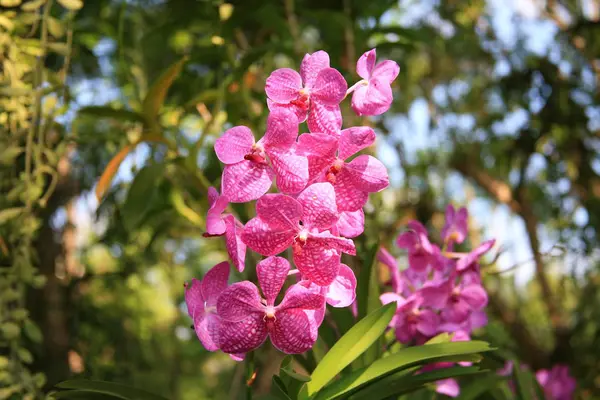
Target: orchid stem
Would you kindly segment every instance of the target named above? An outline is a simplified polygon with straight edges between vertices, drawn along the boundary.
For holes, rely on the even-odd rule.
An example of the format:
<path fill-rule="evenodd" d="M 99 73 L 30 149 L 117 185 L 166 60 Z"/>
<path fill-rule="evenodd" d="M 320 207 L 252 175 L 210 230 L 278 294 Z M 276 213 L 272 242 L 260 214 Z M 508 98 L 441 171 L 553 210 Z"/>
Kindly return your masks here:
<path fill-rule="evenodd" d="M 354 91 L 355 91 L 358 87 L 369 84 L 367 83 L 369 82 L 363 79 L 364 80 L 361 80 L 356 83 L 347 90 L 346 95 L 347 96 Z"/>
<path fill-rule="evenodd" d="M 287 276 L 290 276 L 295 275 L 299 273 L 299 270 L 297 269 L 292 269 L 294 270 L 290 270 L 287 274 Z"/>
<path fill-rule="evenodd" d="M 246 388 L 246 400 L 252 400 L 252 385 L 256 377 L 256 374 L 254 362 L 254 352 L 249 352 L 246 356 L 246 374 L 245 378 Z"/>

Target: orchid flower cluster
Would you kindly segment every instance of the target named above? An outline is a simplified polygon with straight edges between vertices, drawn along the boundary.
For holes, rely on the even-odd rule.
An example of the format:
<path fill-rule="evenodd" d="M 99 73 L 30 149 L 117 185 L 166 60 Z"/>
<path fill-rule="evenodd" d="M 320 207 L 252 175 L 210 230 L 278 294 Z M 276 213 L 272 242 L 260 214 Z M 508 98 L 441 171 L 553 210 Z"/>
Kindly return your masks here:
<path fill-rule="evenodd" d="M 554 364 L 551 369 L 541 369 L 535 372 L 535 377 L 542 389 L 547 400 L 572 400 L 577 386 L 576 380 L 571 376 L 568 365 L 562 364 Z M 497 370 L 497 374 L 503 376 L 509 376 L 513 373 L 514 365 L 513 361 L 506 361 L 503 368 Z M 520 364 L 520 370 L 528 370 L 529 366 L 525 364 Z M 511 380 L 508 386 L 514 391 L 514 384 Z"/>
<path fill-rule="evenodd" d="M 378 260 L 389 268 L 392 292 L 383 293 L 380 298 L 384 305 L 395 301 L 398 309 L 390 324 L 398 341 L 406 345 L 421 345 L 440 333 L 454 333 L 452 341 L 468 341 L 473 330 L 487 324 L 487 317 L 484 310 L 488 300 L 487 294 L 482 285 L 479 262 L 480 257 L 490 250 L 495 240 L 486 241 L 469 253 L 454 252 L 454 246 L 464 242 L 467 236 L 467 226 L 468 214 L 465 208 L 457 210 L 450 204 L 446 210 L 446 222 L 441 232 L 442 248 L 431 242 L 424 226 L 416 220 L 408 223 L 409 230 L 399 235 L 396 241 L 397 246 L 408 252 L 408 268 L 400 271 L 397 262 L 385 248 L 381 248 L 378 254 Z M 437 392 L 455 397 L 461 391 L 455 379 L 446 379 L 437 382 Z M 452 363 L 438 363 L 426 368 L 433 369 L 448 367 Z"/>
<path fill-rule="evenodd" d="M 275 69 L 266 81 L 267 104 L 270 110 L 264 136 L 257 142 L 248 126 L 235 126 L 223 133 L 214 146 L 217 157 L 224 165 L 220 193 L 214 188 L 209 188 L 206 236 L 224 236 L 230 260 L 239 271 L 244 271 L 246 248 L 266 257 L 256 267 L 258 286 L 248 280 L 228 285 L 229 263 L 224 261 L 212 268 L 201 281 L 195 279 L 186 288 L 185 299 L 197 336 L 208 351 L 220 350 L 239 360 L 247 353 L 261 346 L 268 337 L 276 348 L 287 354 L 302 353 L 311 348 L 317 339 L 317 331 L 324 317 L 326 304 L 336 307 L 349 307 L 355 300 L 356 279 L 352 270 L 341 262 L 341 253 L 356 255 L 353 239 L 364 231 L 364 207 L 370 193 L 382 191 L 389 185 L 387 170 L 380 161 L 369 155 L 355 155 L 375 142 L 375 132 L 369 126 L 342 128 L 341 101 L 352 92 L 351 108 L 359 115 L 380 115 L 389 109 L 392 101 L 391 84 L 399 73 L 399 66 L 393 61 L 376 62 L 375 48 L 362 55 L 357 63 L 357 73 L 363 79 L 349 89 L 341 73 L 330 66 L 328 53 L 320 51 L 305 56 L 298 72 L 288 68 Z M 243 203 L 256 200 L 256 216 L 244 224 L 225 211 L 229 203 Z M 297 281 L 287 288 L 281 302 L 276 301 L 289 275 Z M 292 270 L 289 260 L 277 255 L 289 249 L 296 269 Z M 298 135 L 299 125 L 306 121 L 309 133 Z M 269 193 L 274 180 L 279 193 Z"/>

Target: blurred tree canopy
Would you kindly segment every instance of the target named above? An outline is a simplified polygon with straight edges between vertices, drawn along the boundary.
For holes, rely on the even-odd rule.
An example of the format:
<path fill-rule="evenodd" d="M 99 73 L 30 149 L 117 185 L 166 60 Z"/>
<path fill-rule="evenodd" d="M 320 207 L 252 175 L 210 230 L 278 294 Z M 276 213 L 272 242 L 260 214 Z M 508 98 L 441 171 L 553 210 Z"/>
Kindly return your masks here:
<path fill-rule="evenodd" d="M 578 381 L 578 397 L 588 399 L 600 397 L 600 275 L 600 90 L 600 3 L 595 0 L 500 1 L 282 0 L 213 1 L 209 0 L 0 0 L 0 188 L 0 398 L 36 398 L 57 382 L 73 375 L 128 383 L 176 399 L 222 398 L 239 396 L 244 371 L 224 354 L 207 353 L 197 341 L 182 304 L 184 283 L 226 258 L 223 244 L 203 237 L 207 187 L 217 186 L 222 170 L 211 148 L 216 136 L 233 125 L 248 125 L 258 137 L 263 133 L 267 110 L 264 94 L 264 80 L 277 67 L 297 67 L 305 53 L 323 49 L 350 84 L 357 80 L 354 62 L 363 52 L 376 46 L 379 57 L 395 60 L 401 67 L 390 117 L 368 120 L 343 109 L 346 126 L 372 125 L 381 133 L 377 150 L 389 169 L 393 186 L 369 200 L 364 241 L 374 237 L 391 250 L 397 234 L 411 218 L 440 228 L 445 206 L 450 202 L 470 206 L 473 244 L 501 234 L 498 256 L 485 267 L 485 284 L 490 293 L 490 323 L 480 336 L 535 369 L 566 362 Z M 270 369 L 277 368 L 279 354 L 267 347 L 258 354 L 258 388 L 270 386 Z M 491 216 L 497 213 L 509 221 L 501 233 Z M 234 209 L 244 219 L 252 212 L 244 204 Z M 502 269 L 501 258 L 513 259 L 515 266 Z M 528 276 L 525 285 L 515 281 L 517 276 Z"/>

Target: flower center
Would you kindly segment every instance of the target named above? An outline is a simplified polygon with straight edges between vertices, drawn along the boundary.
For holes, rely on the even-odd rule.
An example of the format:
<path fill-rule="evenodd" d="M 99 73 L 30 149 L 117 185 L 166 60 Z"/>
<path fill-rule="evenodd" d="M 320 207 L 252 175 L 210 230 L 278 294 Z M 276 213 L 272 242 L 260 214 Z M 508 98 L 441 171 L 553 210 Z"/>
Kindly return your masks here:
<path fill-rule="evenodd" d="M 208 306 L 206 301 L 204 304 L 204 311 L 206 314 L 215 313 L 216 313 L 217 309 L 217 307 L 215 306 Z"/>
<path fill-rule="evenodd" d="M 300 89 L 298 97 L 290 102 L 290 104 L 292 104 L 298 107 L 304 111 L 308 111 L 310 104 L 310 95 L 308 89 L 304 88 L 303 88 L 301 89 Z"/>
<path fill-rule="evenodd" d="M 265 309 L 265 318 L 271 319 L 275 319 L 275 307 L 273 306 L 266 306 Z"/>
<path fill-rule="evenodd" d="M 258 163 L 266 163 L 266 158 L 264 149 L 261 144 L 255 143 L 254 143 L 249 153 L 244 156 L 244 159 L 252 161 Z"/>

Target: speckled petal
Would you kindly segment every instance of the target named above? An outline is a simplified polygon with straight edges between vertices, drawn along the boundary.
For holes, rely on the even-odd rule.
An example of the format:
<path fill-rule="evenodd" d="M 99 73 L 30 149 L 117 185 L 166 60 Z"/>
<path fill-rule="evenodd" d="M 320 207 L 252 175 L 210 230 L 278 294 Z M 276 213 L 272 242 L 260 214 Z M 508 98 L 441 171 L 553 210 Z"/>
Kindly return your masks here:
<path fill-rule="evenodd" d="M 210 313 L 194 320 L 194 329 L 198 338 L 207 351 L 215 351 L 219 349 L 219 343 L 218 345 L 221 319 L 217 315 Z"/>
<path fill-rule="evenodd" d="M 276 298 L 284 284 L 290 269 L 290 265 L 287 259 L 280 257 L 268 257 L 257 264 L 256 271 L 260 287 L 267 301 L 267 305 L 273 306 Z"/>
<path fill-rule="evenodd" d="M 339 150 L 338 157 L 343 160 L 370 146 L 374 143 L 376 136 L 372 128 L 368 127 L 354 127 L 342 130 L 339 142 Z"/>
<path fill-rule="evenodd" d="M 325 298 L 324 296 L 300 284 L 294 284 L 288 288 L 282 301 L 277 307 L 278 312 L 279 311 L 296 308 L 307 310 L 316 310 L 321 308 L 324 306 Z"/>
<path fill-rule="evenodd" d="M 223 320 L 236 322 L 243 320 L 253 313 L 263 314 L 264 307 L 261 302 L 261 297 L 257 287 L 252 283 L 248 281 L 242 281 L 233 284 L 223 291 L 219 297 L 217 303 L 217 313 Z"/>
<path fill-rule="evenodd" d="M 245 126 L 236 126 L 226 131 L 220 138 L 216 140 L 214 147 L 216 153 L 219 160 L 225 164 L 234 164 L 244 160 L 244 156 L 250 152 L 254 143 L 254 138 L 250 129 Z"/>
<path fill-rule="evenodd" d="M 315 228 L 320 229 L 328 229 L 337 221 L 338 215 L 335 197 L 335 192 L 333 186 L 327 182 L 313 184 L 306 188 L 298 197 L 298 202 L 302 205 L 303 211 L 302 222 L 308 230 Z"/>
<path fill-rule="evenodd" d="M 266 194 L 259 199 L 256 204 L 256 213 L 259 218 L 272 228 L 283 229 L 298 229 L 298 223 L 302 216 L 303 210 L 299 202 L 295 199 L 289 196 L 281 194 Z"/>
<path fill-rule="evenodd" d="M 236 322 L 222 321 L 219 334 L 219 345 L 222 352 L 235 354 L 244 353 L 254 350 L 262 345 L 265 341 L 268 335 L 266 325 L 263 320 L 264 314 L 254 313 L 249 315 L 244 319 Z"/>
<path fill-rule="evenodd" d="M 216 305 L 219 296 L 227 287 L 230 270 L 230 264 L 226 261 L 218 264 L 211 268 L 205 275 L 201 283 L 201 287 L 203 298 L 206 303 L 206 306 L 212 306 Z"/>
<path fill-rule="evenodd" d="M 366 203 L 368 199 L 368 192 L 362 191 L 355 187 L 353 178 L 346 168 L 343 168 L 336 176 L 334 187 L 336 194 L 336 202 L 338 207 L 338 211 L 356 211 L 362 208 Z"/>
<path fill-rule="evenodd" d="M 270 111 L 274 111 L 278 109 L 285 109 L 294 113 L 299 123 L 305 122 L 307 118 L 308 114 L 308 110 L 304 107 L 301 106 L 294 103 L 278 103 L 274 102 L 267 98 L 267 105 Z"/>
<path fill-rule="evenodd" d="M 364 213 L 362 209 L 351 212 L 344 212 L 340 213 L 340 217 L 336 224 L 340 236 L 349 238 L 353 238 L 358 236 L 363 233 L 364 229 Z"/>
<path fill-rule="evenodd" d="M 312 240 L 308 240 L 303 246 L 295 246 L 293 256 L 294 262 L 304 277 L 318 285 L 323 286 L 327 286 L 331 284 L 337 276 L 340 264 L 340 254 L 336 249 L 325 247 L 318 241 Z"/>
<path fill-rule="evenodd" d="M 239 162 L 240 163 L 225 166 L 222 177 L 222 190 L 231 203 L 242 203 L 257 199 L 268 191 L 271 186 L 273 177 L 273 173 L 268 165 L 247 160 Z"/>
<path fill-rule="evenodd" d="M 308 315 L 302 309 L 291 309 L 276 313 L 276 318 L 269 332 L 270 340 L 276 348 L 286 354 L 297 354 L 302 353 L 312 348 L 317 338 L 317 336 L 311 328 L 311 322 Z"/>
<path fill-rule="evenodd" d="M 386 167 L 377 159 L 369 155 L 361 155 L 354 159 L 349 163 L 345 164 L 344 169 L 348 171 L 354 181 L 354 186 L 360 190 L 367 192 L 377 192 L 382 190 L 389 186 L 389 180 Z"/>
<path fill-rule="evenodd" d="M 279 228 L 282 230 L 273 229 L 260 218 L 252 218 L 245 226 L 242 235 L 242 241 L 251 249 L 256 252 L 265 256 L 272 256 L 280 253 L 292 245 L 297 232 L 292 229 Z"/>
<path fill-rule="evenodd" d="M 267 120 L 267 128 L 264 136 L 262 140 L 266 149 L 270 147 L 278 147 L 284 149 L 289 149 L 296 141 L 298 134 L 298 122 L 295 114 L 291 111 L 284 108 L 277 108 L 270 113 Z"/>
<path fill-rule="evenodd" d="M 364 79 L 368 80 L 370 77 L 373 70 L 375 66 L 376 58 L 376 49 L 373 49 L 366 52 L 358 59 L 356 67 L 356 71 L 359 76 Z"/>
<path fill-rule="evenodd" d="M 344 98 L 348 87 L 346 82 L 340 72 L 332 68 L 325 68 L 319 72 L 310 93 L 311 101 L 318 102 L 330 106 L 338 105 Z"/>
<path fill-rule="evenodd" d="M 346 264 L 341 264 L 338 275 L 328 289 L 326 299 L 328 304 L 334 307 L 341 308 L 350 306 L 354 301 L 356 297 L 356 289 L 357 281 L 354 272 Z"/>
<path fill-rule="evenodd" d="M 279 149 L 269 149 L 267 152 L 271 161 L 276 177 L 276 183 L 278 188 L 282 193 L 295 194 L 301 191 L 305 188 L 308 181 L 309 174 L 308 169 L 308 159 L 303 156 L 295 154 L 289 151 L 283 151 Z"/>
<path fill-rule="evenodd" d="M 272 100 L 281 103 L 289 102 L 297 98 L 302 87 L 302 80 L 300 75 L 292 69 L 288 68 L 281 68 L 272 72 L 266 81 L 265 87 L 265 91 L 268 97 Z"/>
<path fill-rule="evenodd" d="M 193 278 L 191 284 L 188 284 L 185 291 L 185 300 L 187 308 L 188 313 L 191 318 L 195 319 L 197 315 L 200 315 L 204 313 L 204 304 L 205 300 L 202 291 L 202 285 L 200 280 Z"/>
<path fill-rule="evenodd" d="M 309 182 L 316 178 L 324 169 L 330 167 L 335 160 L 338 147 L 338 138 L 333 135 L 322 133 L 307 133 L 300 136 L 298 140 L 297 153 L 306 157 L 308 160 Z"/>
<path fill-rule="evenodd" d="M 342 126 L 342 117 L 339 105 L 329 106 L 316 101 L 312 101 L 309 114 L 307 121 L 307 124 L 310 132 L 319 133 L 324 133 L 339 136 L 339 132 Z"/>
<path fill-rule="evenodd" d="M 238 271 L 242 272 L 245 267 L 245 261 L 246 247 L 241 238 L 244 227 L 233 215 L 227 215 L 224 219 L 227 228 L 225 233 L 226 243 L 226 248 L 231 261 L 234 266 Z"/>
<path fill-rule="evenodd" d="M 306 54 L 303 59 L 301 63 L 300 70 L 300 74 L 304 83 L 307 88 L 311 88 L 318 74 L 322 69 L 330 67 L 330 61 L 329 56 L 326 52 L 321 50 L 311 54 Z"/>
<path fill-rule="evenodd" d="M 323 232 L 315 233 L 309 233 L 309 240 L 315 241 L 326 247 L 330 247 L 350 255 L 356 255 L 356 249 L 354 243 L 351 239 L 343 238 L 338 236 L 332 235 L 328 230 Z"/>

